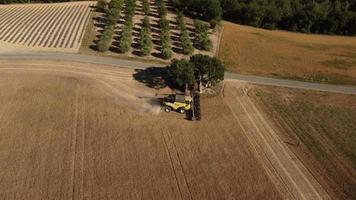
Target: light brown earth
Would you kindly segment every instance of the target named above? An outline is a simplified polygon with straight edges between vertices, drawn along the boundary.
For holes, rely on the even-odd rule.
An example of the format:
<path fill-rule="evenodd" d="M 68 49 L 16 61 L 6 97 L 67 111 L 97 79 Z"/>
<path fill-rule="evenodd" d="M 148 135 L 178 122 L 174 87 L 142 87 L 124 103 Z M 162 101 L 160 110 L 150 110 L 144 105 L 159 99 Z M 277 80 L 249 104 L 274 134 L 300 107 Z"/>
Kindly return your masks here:
<path fill-rule="evenodd" d="M 203 120 L 197 123 L 186 120 L 183 115 L 172 113 L 159 113 L 154 90 L 133 79 L 133 71 L 128 69 L 77 63 L 42 61 L 10 61 L 2 60 L 0 64 L 0 199 L 179 199 L 329 199 L 327 194 L 299 161 L 280 140 L 277 134 L 278 130 L 245 92 L 250 87 L 240 83 L 227 83 L 224 92 L 224 97 L 203 98 L 202 102 Z"/>
<path fill-rule="evenodd" d="M 221 41 L 218 56 L 226 65 L 231 72 L 285 78 L 315 82 L 322 82 L 340 84 L 349 84 L 356 85 L 356 37 L 331 36 L 295 33 L 284 31 L 273 31 L 267 30 L 225 22 Z"/>
<path fill-rule="evenodd" d="M 46 51 L 69 52 L 78 52 L 90 14 L 91 6 L 95 5 L 95 2 L 85 1 L 80 2 L 61 3 L 43 4 L 22 4 L 0 5 L 0 51 L 11 49 L 23 50 Z"/>

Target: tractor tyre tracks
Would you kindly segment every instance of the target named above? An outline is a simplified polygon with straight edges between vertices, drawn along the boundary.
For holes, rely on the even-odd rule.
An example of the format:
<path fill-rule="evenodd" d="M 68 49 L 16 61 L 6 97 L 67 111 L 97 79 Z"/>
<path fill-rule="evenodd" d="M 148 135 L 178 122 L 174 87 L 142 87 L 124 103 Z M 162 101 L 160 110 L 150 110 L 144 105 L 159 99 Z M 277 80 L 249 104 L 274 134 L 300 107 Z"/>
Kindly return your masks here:
<path fill-rule="evenodd" d="M 86 101 L 86 90 L 85 86 L 81 86 L 77 85 L 77 90 L 74 116 L 73 123 L 72 150 L 73 148 L 72 165 L 72 177 L 71 192 L 72 196 L 71 199 L 84 199 L 84 171 L 85 163 L 84 165 L 85 145 L 85 123 Z"/>
<path fill-rule="evenodd" d="M 253 101 L 242 88 L 238 88 L 233 85 L 228 84 L 229 93 L 223 99 L 231 111 L 238 124 L 241 128 L 255 155 L 258 160 L 265 169 L 267 174 L 276 187 L 286 199 L 331 199 L 327 193 L 301 162 L 283 143 L 279 137 L 277 130 L 273 127 L 271 122 L 261 113 Z"/>

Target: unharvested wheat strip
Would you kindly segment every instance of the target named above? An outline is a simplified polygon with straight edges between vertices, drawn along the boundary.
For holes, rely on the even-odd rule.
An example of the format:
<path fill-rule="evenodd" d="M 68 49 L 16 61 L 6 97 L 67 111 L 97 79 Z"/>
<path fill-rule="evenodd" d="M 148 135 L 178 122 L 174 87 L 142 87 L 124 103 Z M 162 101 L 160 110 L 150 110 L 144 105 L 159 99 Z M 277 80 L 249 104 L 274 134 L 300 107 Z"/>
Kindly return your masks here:
<path fill-rule="evenodd" d="M 48 34 L 46 34 L 46 38 L 45 36 L 42 41 L 39 44 L 39 46 L 47 47 L 48 42 L 54 39 L 54 37 L 61 27 L 61 25 L 66 18 L 67 14 L 68 16 L 72 9 L 72 7 L 70 6 L 66 6 L 65 5 L 63 14 L 58 18 L 56 18 L 56 20 L 52 27 L 52 28 Z"/>
<path fill-rule="evenodd" d="M 68 11 L 64 18 L 63 18 L 58 26 L 58 28 L 55 32 L 53 36 L 53 39 L 49 41 L 47 40 L 44 46 L 51 47 L 62 37 L 63 37 L 63 33 L 66 29 L 69 24 L 69 21 L 71 18 L 76 12 L 76 6 L 72 6 L 68 8 Z"/>
<path fill-rule="evenodd" d="M 14 34 L 10 34 L 5 37 L 4 41 L 10 42 L 14 40 L 16 37 L 16 41 L 23 33 L 25 28 L 30 26 L 27 25 L 32 21 L 35 20 L 35 19 L 40 17 L 44 11 L 43 7 L 41 6 L 42 7 L 37 7 L 39 8 L 34 10 L 36 11 L 30 15 L 23 23 L 22 22 L 20 27 L 20 25 L 15 28 L 15 29 L 10 31 L 11 33 L 15 33 Z"/>
<path fill-rule="evenodd" d="M 89 20 L 91 11 L 92 11 L 90 6 L 92 6 L 92 4 L 89 4 L 87 8 L 87 12 L 86 15 L 88 16 L 85 16 L 85 20 L 83 26 L 84 27 L 80 30 L 82 30 L 80 34 L 80 36 L 77 41 L 79 45 L 81 41 L 85 31 L 85 28 Z"/>
<path fill-rule="evenodd" d="M 0 24 L 0 29 L 1 33 L 4 33 L 5 28 L 11 25 L 12 25 L 13 21 L 17 20 L 19 16 L 23 15 L 24 13 L 25 12 L 29 10 L 27 9 L 23 10 L 25 9 L 18 8 L 20 9 L 16 9 L 13 13 L 10 14 L 12 15 L 7 16 L 7 19 Z"/>
<path fill-rule="evenodd" d="M 34 21 L 36 22 L 30 25 L 25 26 L 22 30 L 19 31 L 21 32 L 20 35 L 12 42 L 16 44 L 19 41 L 20 44 L 27 35 L 31 35 L 32 32 L 31 31 L 39 22 L 45 18 L 46 14 L 50 11 L 47 6 L 43 6 L 39 15 L 37 15 L 38 19 L 36 19 L 36 18 L 30 21 L 30 23 Z"/>
<path fill-rule="evenodd" d="M 23 14 L 14 21 L 10 23 L 8 27 L 4 30 L 3 31 L 0 36 L 0 40 L 4 40 L 5 38 L 9 38 L 7 37 L 12 34 L 17 34 L 13 31 L 22 24 L 22 22 L 34 13 L 35 13 L 37 9 L 36 7 L 32 7 L 28 9 L 26 9 L 26 13 L 21 13 Z"/>
<path fill-rule="evenodd" d="M 69 32 L 69 31 L 74 24 L 74 21 L 77 17 L 80 12 L 80 8 L 79 10 L 77 6 L 74 7 L 73 5 L 74 10 L 68 16 L 64 23 L 64 25 L 61 29 L 58 37 L 54 37 L 57 39 L 52 41 L 49 47 L 55 46 L 53 47 L 58 47 L 58 43 L 66 38 L 68 33 L 72 34 L 72 32 Z"/>
<path fill-rule="evenodd" d="M 89 6 L 87 10 L 86 10 L 85 14 L 82 14 L 80 21 L 80 25 L 78 26 L 77 27 L 75 31 L 73 32 L 77 33 L 75 38 L 73 39 L 71 44 L 70 47 L 71 48 L 73 48 L 74 44 L 76 44 L 76 47 L 79 46 L 80 40 L 81 39 L 80 36 L 79 31 L 83 31 L 84 25 L 84 20 L 87 16 L 88 18 L 89 10 L 90 12 Z"/>
<path fill-rule="evenodd" d="M 33 9 L 32 10 L 31 12 L 27 14 L 27 16 L 23 18 L 24 19 L 20 21 L 12 26 L 3 37 L 4 38 L 0 38 L 1 39 L 4 41 L 8 42 L 8 40 L 10 37 L 12 38 L 17 35 L 20 34 L 19 29 L 25 26 L 30 21 L 28 20 L 34 17 L 32 16 L 35 16 L 38 10 L 37 7 Z"/>
<path fill-rule="evenodd" d="M 47 9 L 47 13 L 44 17 L 37 21 L 35 25 L 32 26 L 28 33 L 30 34 L 26 34 L 24 41 L 23 40 L 23 38 L 20 42 L 22 42 L 23 41 L 24 46 L 29 40 L 29 42 L 33 40 L 38 34 L 41 29 L 45 28 L 44 24 L 51 19 L 52 14 L 54 13 L 56 14 L 60 9 L 60 7 L 55 7 L 52 11 L 52 6 L 48 6 Z"/>
<path fill-rule="evenodd" d="M 31 38 L 28 42 L 28 46 L 34 46 L 42 39 L 43 35 L 45 35 L 47 30 L 50 28 L 52 23 L 55 19 L 56 18 L 60 16 L 63 11 L 63 6 L 53 7 L 51 6 L 49 9 L 53 12 L 50 12 L 48 17 L 42 22 L 44 23 L 39 24 L 34 37 Z"/>
<path fill-rule="evenodd" d="M 74 34 L 78 34 L 73 31 L 74 29 L 77 25 L 78 18 L 80 17 L 80 14 L 82 14 L 83 6 L 82 4 L 80 7 L 80 9 L 72 19 L 71 22 L 71 26 L 67 29 L 65 35 L 64 33 L 65 38 L 64 36 L 60 42 L 59 46 L 62 48 L 66 48 L 68 47 L 64 45 L 72 36 Z M 85 4 L 84 7 L 85 9 Z"/>
<path fill-rule="evenodd" d="M 5 19 L 7 15 L 8 15 L 15 9 L 17 8 L 14 7 L 8 7 L 1 9 L 0 14 L 0 19 Z"/>
<path fill-rule="evenodd" d="M 2 23 L 0 24 L 0 28 L 4 26 L 6 23 L 6 21 L 12 19 L 12 17 L 11 16 L 15 14 L 18 10 L 20 10 L 19 8 L 15 7 L 11 7 L 8 12 L 3 14 L 3 16 L 1 16 L 2 20 L 1 19 Z"/>
<path fill-rule="evenodd" d="M 0 40 L 4 41 L 12 34 L 17 34 L 17 32 L 15 32 L 16 29 L 21 26 L 26 19 L 34 13 L 36 12 L 36 8 L 35 7 L 31 7 L 33 8 L 27 9 L 25 13 L 21 13 L 19 17 L 15 17 L 17 18 L 13 21 L 8 23 L 10 24 L 4 29 L 2 31 L 0 34 Z"/>
<path fill-rule="evenodd" d="M 65 46 L 72 49 L 73 45 L 69 45 L 75 43 L 76 38 L 77 38 L 79 34 L 80 36 L 80 32 L 78 32 L 82 24 L 81 25 L 82 21 L 82 18 L 85 17 L 86 11 L 90 8 L 86 7 L 85 6 L 85 10 L 82 10 L 80 17 L 79 15 L 75 23 L 74 29 L 71 31 L 75 34 L 71 34 L 69 38 L 66 41 L 66 42 Z"/>
<path fill-rule="evenodd" d="M 39 30 L 39 34 L 35 41 L 31 42 L 30 46 L 37 46 L 41 45 L 38 43 L 42 43 L 44 39 L 46 39 L 47 38 L 49 33 L 47 32 L 53 32 L 52 29 L 54 29 L 56 24 L 56 19 L 60 18 L 65 13 L 66 9 L 66 7 L 64 6 L 60 6 L 58 11 L 49 17 L 51 19 L 47 21 L 46 20 L 45 24 L 41 24 L 42 28 Z"/>

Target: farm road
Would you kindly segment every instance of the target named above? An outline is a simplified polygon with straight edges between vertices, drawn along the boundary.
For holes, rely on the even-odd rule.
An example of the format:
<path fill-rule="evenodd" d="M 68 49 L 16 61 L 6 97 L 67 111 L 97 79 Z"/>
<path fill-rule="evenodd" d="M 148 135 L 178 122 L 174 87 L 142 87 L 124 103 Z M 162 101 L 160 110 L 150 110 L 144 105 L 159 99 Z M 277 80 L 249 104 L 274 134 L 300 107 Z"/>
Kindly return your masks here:
<path fill-rule="evenodd" d="M 116 66 L 124 67 L 129 68 L 138 68 L 159 67 L 163 67 L 166 65 L 160 64 L 154 64 L 120 59 L 107 57 L 102 57 L 89 55 L 75 54 L 66 53 L 34 52 L 4 51 L 0 52 L 0 59 L 29 60 L 58 60 L 80 62 L 96 64 Z M 294 88 L 312 90 L 356 95 L 356 87 L 352 86 L 347 86 L 315 83 L 311 83 L 299 81 L 278 79 L 274 78 L 263 77 L 251 75 L 245 75 L 229 73 L 225 73 L 225 79 L 231 81 L 241 81 L 255 84 L 276 86 Z"/>

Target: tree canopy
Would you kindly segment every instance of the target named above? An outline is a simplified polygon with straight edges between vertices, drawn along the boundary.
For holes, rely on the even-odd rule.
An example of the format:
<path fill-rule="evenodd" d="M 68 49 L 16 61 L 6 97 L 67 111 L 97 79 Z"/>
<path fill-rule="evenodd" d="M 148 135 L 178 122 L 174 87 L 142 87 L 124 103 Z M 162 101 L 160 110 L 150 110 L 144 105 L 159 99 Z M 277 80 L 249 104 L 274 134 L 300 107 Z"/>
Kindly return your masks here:
<path fill-rule="evenodd" d="M 205 87 L 209 87 L 218 83 L 224 80 L 224 76 L 225 68 L 219 59 L 211 57 L 204 55 L 199 54 L 191 56 L 189 61 L 183 59 L 181 60 L 173 59 L 171 64 L 168 68 L 168 74 L 173 84 L 181 88 L 184 86 L 192 85 L 196 82 L 199 82 L 199 85 L 204 85 Z"/>
<path fill-rule="evenodd" d="M 309 33 L 335 34 L 352 35 L 356 35 L 356 0 L 291 0 L 172 0 L 175 6 L 186 13 L 197 16 L 208 21 L 218 20 L 223 18 L 234 22 L 270 29 L 281 29 Z"/>

